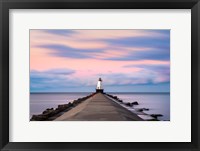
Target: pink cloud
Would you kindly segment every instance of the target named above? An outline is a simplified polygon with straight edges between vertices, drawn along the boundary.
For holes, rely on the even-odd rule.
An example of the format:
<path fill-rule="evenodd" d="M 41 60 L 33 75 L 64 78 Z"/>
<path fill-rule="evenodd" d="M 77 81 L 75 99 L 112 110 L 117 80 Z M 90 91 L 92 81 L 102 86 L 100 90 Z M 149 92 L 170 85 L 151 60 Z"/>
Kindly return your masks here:
<path fill-rule="evenodd" d="M 95 39 L 92 40 L 92 42 L 90 41 L 85 40 L 85 37 L 80 38 L 71 36 L 63 36 L 52 34 L 48 34 L 50 33 L 43 32 L 39 30 L 31 30 L 30 33 L 30 45 L 31 47 L 35 47 L 39 45 L 50 44 L 64 45 L 70 47 L 74 48 L 87 49 L 91 49 L 98 48 L 98 49 L 102 48 L 106 48 L 107 46 L 108 45 L 104 42 L 100 41 L 95 41 Z"/>

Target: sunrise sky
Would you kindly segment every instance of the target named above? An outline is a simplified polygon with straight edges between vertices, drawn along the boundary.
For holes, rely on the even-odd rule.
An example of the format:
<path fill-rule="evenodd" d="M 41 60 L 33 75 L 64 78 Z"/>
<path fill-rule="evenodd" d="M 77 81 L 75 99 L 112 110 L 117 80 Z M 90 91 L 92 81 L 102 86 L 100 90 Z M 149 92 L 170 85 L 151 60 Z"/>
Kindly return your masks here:
<path fill-rule="evenodd" d="M 91 92 L 95 91 L 96 84 L 99 77 L 103 79 L 104 88 L 106 92 L 170 92 L 170 30 L 68 30 L 30 30 L 30 92 Z"/>

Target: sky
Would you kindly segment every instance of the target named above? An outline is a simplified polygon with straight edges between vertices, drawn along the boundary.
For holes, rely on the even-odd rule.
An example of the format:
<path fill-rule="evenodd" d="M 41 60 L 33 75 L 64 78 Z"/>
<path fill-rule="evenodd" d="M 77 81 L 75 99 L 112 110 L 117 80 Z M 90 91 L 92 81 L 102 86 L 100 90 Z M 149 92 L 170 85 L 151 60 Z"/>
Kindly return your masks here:
<path fill-rule="evenodd" d="M 96 87 L 97 82 L 100 76 L 103 81 L 103 85 L 105 92 L 170 92 L 170 30 L 82 30 L 60 29 L 51 29 L 43 30 L 30 30 L 30 93 L 39 92 L 94 92 Z"/>

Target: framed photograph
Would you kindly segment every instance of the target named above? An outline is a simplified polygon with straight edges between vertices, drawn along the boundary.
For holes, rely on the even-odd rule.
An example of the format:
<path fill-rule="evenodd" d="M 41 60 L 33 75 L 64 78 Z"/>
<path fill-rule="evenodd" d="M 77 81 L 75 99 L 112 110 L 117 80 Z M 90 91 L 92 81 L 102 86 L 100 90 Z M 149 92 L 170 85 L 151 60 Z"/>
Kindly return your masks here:
<path fill-rule="evenodd" d="M 162 1 L 153 0 L 149 1 L 141 0 L 123 1 L 119 0 L 95 1 L 46 0 L 1 0 L 0 5 L 1 60 L 0 69 L 1 76 L 0 107 L 1 150 L 139 150 L 146 151 L 158 149 L 163 150 L 192 150 L 196 151 L 200 150 L 199 141 L 199 103 L 198 90 L 199 84 L 198 80 L 199 66 L 199 10 L 200 4 L 198 0 Z"/>
<path fill-rule="evenodd" d="M 33 121 L 170 121 L 170 30 L 168 29 L 83 29 L 30 29 L 30 120 Z"/>

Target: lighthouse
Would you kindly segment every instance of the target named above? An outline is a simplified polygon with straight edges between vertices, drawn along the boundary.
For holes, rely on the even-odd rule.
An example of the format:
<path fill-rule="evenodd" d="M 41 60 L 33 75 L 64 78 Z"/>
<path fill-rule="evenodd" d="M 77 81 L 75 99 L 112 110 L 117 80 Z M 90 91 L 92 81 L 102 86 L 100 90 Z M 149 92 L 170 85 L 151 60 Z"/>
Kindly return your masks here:
<path fill-rule="evenodd" d="M 103 93 L 102 79 L 100 77 L 97 83 L 96 92 L 99 93 L 97 92 Z"/>

